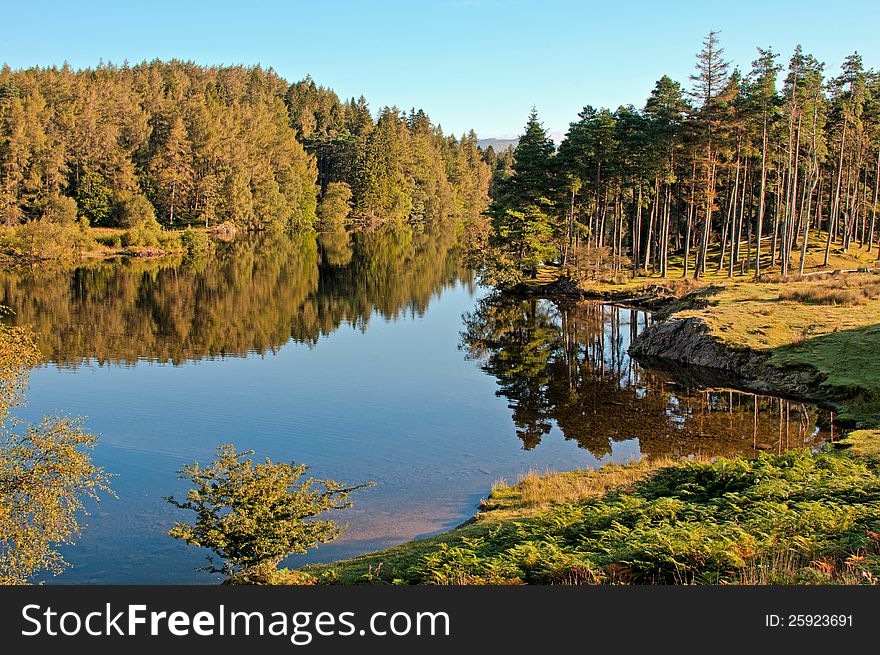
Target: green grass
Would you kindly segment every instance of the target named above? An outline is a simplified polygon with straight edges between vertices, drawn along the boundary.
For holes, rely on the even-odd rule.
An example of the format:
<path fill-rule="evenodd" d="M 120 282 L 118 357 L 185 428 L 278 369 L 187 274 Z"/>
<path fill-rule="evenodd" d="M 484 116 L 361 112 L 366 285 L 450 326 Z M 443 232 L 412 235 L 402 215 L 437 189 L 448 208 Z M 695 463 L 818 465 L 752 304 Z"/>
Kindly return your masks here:
<path fill-rule="evenodd" d="M 852 456 L 852 449 L 819 454 L 802 451 L 744 459 L 681 463 L 654 468 L 641 464 L 630 470 L 618 466 L 607 478 L 608 486 L 600 493 L 589 493 L 579 500 L 555 503 L 517 518 L 509 512 L 523 505 L 523 486 L 500 487 L 493 493 L 499 506 L 492 509 L 492 498 L 476 522 L 442 535 L 349 560 L 302 569 L 324 583 L 470 584 L 657 584 L 868 583 L 880 576 L 880 475 L 878 459 Z M 492 511 L 508 511 L 502 518 L 492 519 Z"/>
<path fill-rule="evenodd" d="M 676 313 L 677 318 L 697 317 L 707 325 L 712 335 L 725 346 L 734 349 L 763 351 L 770 354 L 770 363 L 781 369 L 794 368 L 813 369 L 828 399 L 840 405 L 840 418 L 862 427 L 880 426 L 880 358 L 875 356 L 880 350 L 880 298 L 877 293 L 880 275 L 872 273 L 853 273 L 781 282 L 756 284 L 741 282 L 711 289 L 699 305 Z M 844 304 L 829 301 L 842 296 L 853 300 Z"/>

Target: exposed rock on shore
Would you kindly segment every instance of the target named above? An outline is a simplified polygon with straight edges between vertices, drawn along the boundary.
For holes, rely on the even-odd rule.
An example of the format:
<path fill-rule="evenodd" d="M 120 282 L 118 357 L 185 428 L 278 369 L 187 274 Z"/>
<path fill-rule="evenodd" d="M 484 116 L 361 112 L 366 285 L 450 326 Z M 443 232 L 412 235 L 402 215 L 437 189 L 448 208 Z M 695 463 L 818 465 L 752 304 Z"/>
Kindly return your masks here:
<path fill-rule="evenodd" d="M 697 317 L 681 318 L 673 317 L 653 324 L 634 340 L 630 348 L 630 354 L 639 359 L 649 359 L 652 366 L 674 370 L 684 368 L 701 378 L 712 377 L 712 372 L 717 372 L 724 384 L 756 392 L 788 396 L 828 404 L 833 403 L 825 388 L 821 386 L 824 376 L 813 368 L 779 368 L 773 365 L 770 352 L 731 349 L 723 345 L 711 335 L 707 326 Z"/>

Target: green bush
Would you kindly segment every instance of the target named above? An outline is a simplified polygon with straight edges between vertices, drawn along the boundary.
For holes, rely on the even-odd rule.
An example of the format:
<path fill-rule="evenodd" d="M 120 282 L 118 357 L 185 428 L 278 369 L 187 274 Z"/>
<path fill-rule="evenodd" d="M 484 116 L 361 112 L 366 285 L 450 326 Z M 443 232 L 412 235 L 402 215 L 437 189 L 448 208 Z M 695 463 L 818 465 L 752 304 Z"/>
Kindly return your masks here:
<path fill-rule="evenodd" d="M 65 224 L 71 224 L 77 222 L 77 204 L 74 198 L 61 195 L 55 195 L 48 200 L 44 208 L 42 218 L 56 223 Z"/>
<path fill-rule="evenodd" d="M 121 238 L 121 246 L 128 248 L 140 248 L 147 249 L 151 248 L 158 249 L 160 244 L 161 227 L 157 222 L 154 224 L 144 222 L 131 228 L 124 233 Z"/>
<path fill-rule="evenodd" d="M 144 195 L 140 194 L 129 197 L 120 204 L 119 222 L 122 227 L 132 229 L 144 224 L 152 225 L 154 222 L 158 225 L 154 209 L 152 205 Z"/>
<path fill-rule="evenodd" d="M 155 218 L 148 211 L 146 217 L 130 227 L 121 237 L 121 245 L 126 248 L 147 250 L 151 249 L 167 251 L 178 251 L 182 249 L 181 238 L 177 233 L 165 231 Z"/>
<path fill-rule="evenodd" d="M 66 260 L 73 259 L 96 246 L 95 240 L 89 235 L 87 225 L 84 220 L 61 223 L 44 218 L 6 229 L 0 241 L 0 248 L 8 255 L 18 258 L 36 260 Z"/>
<path fill-rule="evenodd" d="M 180 235 L 181 246 L 189 257 L 193 257 L 208 254 L 213 250 L 214 244 L 205 232 L 188 227 Z"/>
<path fill-rule="evenodd" d="M 308 549 L 336 538 L 343 528 L 331 519 L 322 518 L 326 513 L 350 507 L 349 494 L 367 485 L 349 487 L 336 481 L 305 478 L 306 466 L 293 463 L 254 462 L 249 456 L 253 451 L 238 452 L 231 444 L 218 447 L 216 459 L 205 467 L 196 462 L 179 470 L 180 477 L 188 480 L 194 485 L 183 501 L 165 497 L 175 507 L 192 511 L 195 515 L 193 524 L 177 522 L 168 535 L 192 545 L 212 549 L 221 561 L 218 567 L 209 556 L 210 566 L 205 569 L 230 576 L 230 582 L 255 584 L 276 583 L 283 577 L 286 583 L 301 583 L 312 578 L 302 573 L 282 573 L 276 569 L 283 559 L 292 553 L 305 553 Z"/>

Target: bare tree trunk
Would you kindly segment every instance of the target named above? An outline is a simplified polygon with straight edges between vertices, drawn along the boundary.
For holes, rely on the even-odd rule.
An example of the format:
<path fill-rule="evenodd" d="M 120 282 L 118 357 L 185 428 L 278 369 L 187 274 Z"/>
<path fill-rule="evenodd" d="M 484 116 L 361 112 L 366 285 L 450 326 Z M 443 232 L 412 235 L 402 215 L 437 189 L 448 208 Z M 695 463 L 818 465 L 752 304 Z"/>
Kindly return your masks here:
<path fill-rule="evenodd" d="M 695 211 L 695 194 L 696 172 L 696 159 L 694 159 L 693 171 L 692 173 L 690 201 L 688 212 L 686 229 L 684 253 L 683 278 L 687 278 L 689 271 L 689 261 L 691 241 L 691 237 L 693 218 Z"/>
<path fill-rule="evenodd" d="M 850 235 L 853 221 L 850 211 L 851 186 L 852 170 L 852 160 L 850 156 L 848 162 L 845 189 L 845 196 L 843 204 L 844 209 L 843 213 L 844 219 L 843 246 L 843 252 L 847 253 L 850 243 Z"/>
<path fill-rule="evenodd" d="M 618 256 L 622 261 L 623 255 L 623 239 L 625 223 L 624 218 L 623 200 L 622 193 L 620 193 L 617 200 L 618 226 L 618 241 L 617 248 Z M 619 264 L 617 267 L 618 272 L 622 269 Z"/>
<path fill-rule="evenodd" d="M 733 271 L 733 249 L 732 242 L 735 229 L 736 204 L 738 195 L 739 173 L 740 163 L 738 155 L 736 167 L 735 183 L 729 198 L 727 215 L 723 229 L 721 249 L 718 270 L 723 269 L 725 256 L 729 237 L 731 244 L 731 256 L 728 277 L 732 277 Z"/>
<path fill-rule="evenodd" d="M 569 253 L 572 246 L 574 215 L 575 193 L 574 185 L 571 190 L 570 206 L 568 213 L 567 236 L 563 253 L 563 259 L 562 263 L 563 267 L 567 266 Z"/>
<path fill-rule="evenodd" d="M 663 218 L 661 232 L 660 255 L 661 277 L 666 278 L 668 267 L 668 250 L 669 230 L 670 218 L 671 188 L 667 183 L 664 207 Z"/>
<path fill-rule="evenodd" d="M 766 170 L 767 130 L 767 120 L 765 114 L 764 118 L 762 132 L 762 150 L 761 173 L 760 197 L 757 230 L 756 243 L 755 274 L 755 280 L 759 280 L 761 273 L 760 263 L 761 251 L 761 242 L 763 227 L 763 223 L 765 208 Z"/>
<path fill-rule="evenodd" d="M 771 258 L 771 267 L 775 266 L 777 261 L 777 254 L 779 250 L 779 227 L 782 204 L 782 198 L 783 178 L 781 172 L 777 171 L 777 181 L 775 197 L 774 216 L 774 228 L 772 237 Z"/>
<path fill-rule="evenodd" d="M 805 262 L 809 238 L 809 229 L 811 217 L 812 198 L 820 179 L 817 148 L 817 126 L 818 104 L 819 91 L 817 90 L 816 97 L 814 104 L 814 109 L 812 125 L 812 133 L 810 151 L 812 156 L 810 164 L 810 176 L 811 182 L 806 201 L 799 268 L 799 274 L 803 275 L 805 266 Z M 806 181 L 804 185 L 806 188 Z"/>
<path fill-rule="evenodd" d="M 833 234 L 836 230 L 838 219 L 838 215 L 841 183 L 842 179 L 844 148 L 847 123 L 844 119 L 841 141 L 841 146 L 838 165 L 838 174 L 835 194 L 829 219 L 829 232 L 826 247 L 824 262 L 824 266 L 828 266 L 830 249 Z"/>
<path fill-rule="evenodd" d="M 797 204 L 797 197 L 799 170 L 801 129 L 801 121 L 802 117 L 799 114 L 796 130 L 796 139 L 795 148 L 793 152 L 794 159 L 793 166 L 793 170 L 789 180 L 790 192 L 790 204 L 787 210 L 784 259 L 782 265 L 782 274 L 787 276 L 790 268 L 794 233 L 796 226 Z"/>
<path fill-rule="evenodd" d="M 737 242 L 735 252 L 736 261 L 740 263 L 740 275 L 744 274 L 745 269 L 749 266 L 751 261 L 750 256 L 751 245 L 748 243 L 749 254 L 744 262 L 740 253 L 742 238 L 742 233 L 744 221 L 748 218 L 748 226 L 749 234 L 751 234 L 752 196 L 749 194 L 748 211 L 748 215 L 746 212 L 746 206 L 747 192 L 751 186 L 753 172 L 750 165 L 750 161 L 746 159 L 744 167 L 743 182 L 741 186 L 741 193 L 737 235 Z"/>
<path fill-rule="evenodd" d="M 869 238 L 868 245 L 868 252 L 871 252 L 873 245 L 877 204 L 878 200 L 878 190 L 880 190 L 880 148 L 878 148 L 877 164 L 875 170 L 875 182 L 873 200 L 871 212 L 871 217 Z"/>
<path fill-rule="evenodd" d="M 700 246 L 698 254 L 698 259 L 695 266 L 695 279 L 699 279 L 706 269 L 706 265 L 708 248 L 708 244 L 711 234 L 711 230 L 712 208 L 714 203 L 715 185 L 715 174 L 716 164 L 710 150 L 709 155 L 711 163 L 711 167 L 707 184 L 707 193 L 705 213 Z"/>
<path fill-rule="evenodd" d="M 635 215 L 635 226 L 633 232 L 633 272 L 634 278 L 638 273 L 638 265 L 640 257 L 641 243 L 642 208 L 642 185 L 639 181 L 637 205 Z"/>
<path fill-rule="evenodd" d="M 813 183 L 806 200 L 806 209 L 803 224 L 803 230 L 801 240 L 800 258 L 799 267 L 799 274 L 803 275 L 805 266 L 805 262 L 809 237 L 810 216 L 813 191 L 815 187 L 815 183 Z"/>
<path fill-rule="evenodd" d="M 617 199 L 613 199 L 613 206 L 614 206 L 612 218 L 612 236 L 611 234 L 612 242 L 611 246 L 612 248 L 612 271 L 616 273 L 617 267 L 617 260 L 618 252 L 617 248 L 618 242 L 618 228 L 619 220 Z"/>
<path fill-rule="evenodd" d="M 654 194 L 651 211 L 649 216 L 649 220 L 645 246 L 645 252 L 644 269 L 650 274 L 651 249 L 653 238 L 653 234 L 656 216 L 658 212 L 657 207 L 659 199 L 659 175 L 655 177 L 655 185 Z"/>

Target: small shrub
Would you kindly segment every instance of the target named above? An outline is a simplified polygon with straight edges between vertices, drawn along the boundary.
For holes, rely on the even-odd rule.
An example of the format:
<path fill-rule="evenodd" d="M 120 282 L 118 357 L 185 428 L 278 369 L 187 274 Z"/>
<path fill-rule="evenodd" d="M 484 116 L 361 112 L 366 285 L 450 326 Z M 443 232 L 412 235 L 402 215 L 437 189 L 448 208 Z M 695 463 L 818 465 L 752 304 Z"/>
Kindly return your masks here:
<path fill-rule="evenodd" d="M 189 257 L 193 257 L 208 254 L 213 250 L 214 245 L 205 232 L 188 227 L 180 235 L 181 246 Z"/>
<path fill-rule="evenodd" d="M 369 485 L 346 486 L 334 480 L 302 479 L 307 467 L 291 463 L 274 463 L 267 458 L 264 463 L 255 463 L 248 457 L 253 451 L 238 452 L 231 444 L 218 447 L 216 459 L 207 466 L 196 463 L 181 468 L 178 473 L 194 485 L 182 502 L 170 497 L 164 498 L 176 507 L 194 511 L 196 520 L 192 525 L 178 521 L 168 534 L 191 545 L 212 549 L 222 562 L 219 568 L 209 556 L 210 565 L 203 569 L 228 575 L 233 583 L 266 583 L 285 575 L 276 569 L 284 558 L 295 553 L 305 553 L 308 549 L 336 538 L 344 528 L 331 519 L 317 518 L 327 512 L 350 507 L 349 495 L 354 491 Z"/>
<path fill-rule="evenodd" d="M 156 222 L 155 225 L 144 223 L 130 229 L 123 234 L 121 238 L 121 246 L 128 248 L 158 248 L 159 244 L 159 236 L 161 232 L 161 227 Z"/>
<path fill-rule="evenodd" d="M 121 203 L 120 208 L 119 222 L 122 227 L 132 229 L 144 224 L 157 224 L 155 211 L 152 205 L 144 195 L 138 194 L 126 199 Z"/>
<path fill-rule="evenodd" d="M 42 218 L 56 223 L 65 224 L 74 224 L 77 220 L 77 204 L 74 198 L 57 194 L 49 199 L 44 209 Z"/>
<path fill-rule="evenodd" d="M 61 223 L 43 218 L 25 223 L 7 230 L 2 241 L 2 247 L 9 254 L 19 258 L 37 260 L 66 260 L 78 257 L 82 253 L 96 246 L 94 239 L 89 235 L 87 227 L 83 221 L 74 221 Z"/>
<path fill-rule="evenodd" d="M 165 231 L 154 217 L 145 219 L 132 227 L 121 236 L 121 245 L 127 248 L 146 250 L 155 249 L 169 251 L 176 251 L 181 249 L 181 239 L 176 233 Z"/>

